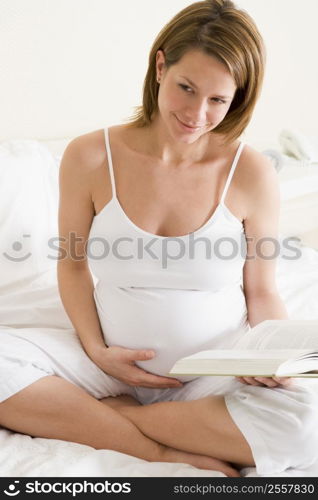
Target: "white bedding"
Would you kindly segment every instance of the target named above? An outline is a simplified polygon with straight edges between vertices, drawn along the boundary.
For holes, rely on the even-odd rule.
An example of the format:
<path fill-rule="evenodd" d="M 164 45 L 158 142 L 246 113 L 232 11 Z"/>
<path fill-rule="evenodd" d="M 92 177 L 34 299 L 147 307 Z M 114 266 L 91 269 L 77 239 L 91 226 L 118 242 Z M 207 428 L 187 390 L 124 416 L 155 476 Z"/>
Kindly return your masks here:
<path fill-rule="evenodd" d="M 30 145 L 30 169 L 23 172 L 19 166 L 19 147 L 14 151 L 16 163 L 12 163 L 11 168 L 18 173 L 21 184 L 12 186 L 11 195 L 3 189 L 4 177 L 8 172 L 1 167 L 6 151 L 0 149 L 0 194 L 2 219 L 0 219 L 2 239 L 0 266 L 0 336 L 1 326 L 41 328 L 45 327 L 67 329 L 72 327 L 59 297 L 56 278 L 56 261 L 36 257 L 43 254 L 43 236 L 56 234 L 57 182 L 56 167 L 48 155 L 42 149 L 39 157 L 38 145 Z M 149 463 L 139 459 L 108 450 L 96 450 L 87 446 L 56 440 L 30 437 L 0 428 L 0 476 L 107 476 L 111 477 L 156 476 L 192 476 L 223 477 L 223 474 L 215 471 L 203 471 L 185 464 Z M 287 306 L 291 319 L 305 320 L 318 318 L 318 252 L 309 248 L 302 248 L 302 257 L 294 261 L 289 261 L 280 257 L 278 268 L 278 284 L 281 295 Z M 18 264 L 7 266 L 8 262 L 1 253 L 12 247 L 12 242 L 25 231 L 29 231 L 33 234 L 27 249 L 33 253 L 33 258 Z M 34 179 L 41 188 L 42 198 L 35 203 L 29 203 L 30 192 L 25 191 L 24 175 L 30 190 L 34 184 L 28 179 L 34 174 Z M 289 470 L 282 475 L 291 476 L 318 476 L 318 460 L 316 465 L 305 471 Z M 255 468 L 242 469 L 242 476 L 257 476 Z M 37 169 L 37 162 L 42 165 L 43 170 Z M 45 215 L 51 219 L 45 225 Z"/>

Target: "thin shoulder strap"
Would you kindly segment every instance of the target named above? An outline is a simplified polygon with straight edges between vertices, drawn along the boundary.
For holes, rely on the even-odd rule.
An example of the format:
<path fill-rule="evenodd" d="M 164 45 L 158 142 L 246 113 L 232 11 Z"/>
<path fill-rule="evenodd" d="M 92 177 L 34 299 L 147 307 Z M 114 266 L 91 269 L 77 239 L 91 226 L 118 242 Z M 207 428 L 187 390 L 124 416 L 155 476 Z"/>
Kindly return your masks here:
<path fill-rule="evenodd" d="M 230 172 L 227 179 L 223 193 L 221 199 L 220 203 L 223 204 L 228 190 L 230 184 L 236 168 L 238 162 L 242 151 L 244 146 L 244 144 L 242 141 L 239 146 L 232 165 Z"/>
<path fill-rule="evenodd" d="M 112 192 L 113 197 L 117 196 L 116 195 L 116 190 L 114 174 L 112 158 L 110 146 L 109 135 L 109 130 L 107 126 L 104 130 L 107 155 L 109 170 L 111 180 Z"/>

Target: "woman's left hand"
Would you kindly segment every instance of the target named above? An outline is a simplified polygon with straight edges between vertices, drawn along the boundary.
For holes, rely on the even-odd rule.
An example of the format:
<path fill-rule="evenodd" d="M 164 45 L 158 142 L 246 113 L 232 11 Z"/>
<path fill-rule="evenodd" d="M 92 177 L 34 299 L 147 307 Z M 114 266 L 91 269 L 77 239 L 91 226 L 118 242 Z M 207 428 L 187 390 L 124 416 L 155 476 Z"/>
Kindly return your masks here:
<path fill-rule="evenodd" d="M 237 380 L 246 385 L 263 386 L 272 388 L 274 387 L 283 386 L 285 387 L 290 385 L 292 381 L 292 377 L 235 377 Z"/>

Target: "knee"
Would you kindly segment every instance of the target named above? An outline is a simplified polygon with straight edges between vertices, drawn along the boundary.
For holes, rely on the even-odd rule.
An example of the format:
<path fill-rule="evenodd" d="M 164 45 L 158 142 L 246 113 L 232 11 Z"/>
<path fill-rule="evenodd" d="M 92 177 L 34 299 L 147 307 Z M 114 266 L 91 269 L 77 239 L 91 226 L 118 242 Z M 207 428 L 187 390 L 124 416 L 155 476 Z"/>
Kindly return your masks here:
<path fill-rule="evenodd" d="M 290 398 L 285 398 L 285 404 L 281 406 L 281 411 L 284 416 L 281 421 L 286 423 L 285 431 L 281 429 L 282 441 L 286 447 L 286 453 L 290 458 L 290 462 L 289 466 L 301 469 L 307 468 L 315 462 L 318 458 L 318 428 L 317 424 L 318 402 L 318 393 L 307 389 L 300 388 L 293 393 Z"/>
<path fill-rule="evenodd" d="M 297 424 L 295 427 L 295 432 L 293 438 L 295 448 L 300 450 L 305 462 L 302 467 L 308 466 L 315 462 L 318 458 L 318 428 L 317 424 L 318 404 L 318 394 L 308 393 L 305 403 L 302 404 L 297 420 Z"/>
<path fill-rule="evenodd" d="M 242 407 L 238 417 L 239 421 L 244 410 L 249 417 L 251 425 L 261 438 L 260 442 L 267 443 L 264 446 L 263 455 L 259 458 L 258 473 L 268 473 L 268 463 L 271 463 L 271 472 L 285 469 L 289 467 L 304 469 L 313 464 L 318 458 L 318 428 L 317 424 L 318 402 L 318 391 L 296 385 L 288 389 L 271 389 L 252 386 L 245 386 L 237 390 L 230 398 L 234 399 L 233 409 L 237 411 L 237 407 Z M 254 434 L 249 432 L 248 426 L 244 426 L 247 437 L 252 448 Z"/>

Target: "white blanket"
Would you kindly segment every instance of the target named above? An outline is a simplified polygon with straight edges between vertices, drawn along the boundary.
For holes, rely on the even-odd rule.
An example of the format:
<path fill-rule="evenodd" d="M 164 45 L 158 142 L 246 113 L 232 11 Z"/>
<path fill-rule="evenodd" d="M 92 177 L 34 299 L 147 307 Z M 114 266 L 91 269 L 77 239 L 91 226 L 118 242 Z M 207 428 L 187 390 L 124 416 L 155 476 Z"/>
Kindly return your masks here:
<path fill-rule="evenodd" d="M 1 229 L 0 256 L 0 337 L 1 325 L 17 328 L 73 328 L 59 297 L 56 275 L 56 262 L 45 258 L 47 238 L 57 235 L 57 181 L 58 163 L 47 150 L 33 141 L 14 141 L 0 146 L 0 225 Z M 116 452 L 105 450 L 96 450 L 88 446 L 56 440 L 30 437 L 0 428 L 0 476 L 107 476 L 111 477 L 154 476 L 199 476 L 222 477 L 222 473 L 214 471 L 203 471 L 185 464 L 151 463 Z M 290 318 L 299 320 L 318 319 L 318 252 L 304 247 L 301 259 L 291 261 L 281 258 L 278 267 L 278 284 L 281 295 L 287 306 Z M 318 476 L 318 464 L 307 471 L 288 470 L 284 476 Z M 4 256 L 4 251 L 13 258 L 31 253 L 30 259 L 15 262 Z M 241 475 L 256 476 L 255 468 L 245 468 Z"/>
<path fill-rule="evenodd" d="M 2 476 L 103 476 L 116 477 L 149 476 L 170 477 L 174 476 L 187 477 L 193 476 L 223 477 L 222 473 L 214 471 L 203 471 L 185 464 L 151 463 L 120 453 L 107 450 L 96 450 L 88 446 L 51 439 L 35 438 L 1 429 L 0 434 L 0 471 Z M 53 268 L 36 276 L 25 280 L 19 291 L 9 286 L 1 290 L 0 301 L 0 312 L 1 324 L 18 328 L 33 327 L 71 328 L 72 326 L 60 300 L 57 286 L 55 269 Z M 296 261 L 279 260 L 278 273 L 278 282 L 281 295 L 287 305 L 291 319 L 305 320 L 318 318 L 318 252 L 309 248 L 303 248 L 301 258 Z M 318 476 L 318 463 L 306 471 L 288 470 L 283 474 L 287 476 Z M 242 476 L 257 476 L 255 468 L 242 469 Z"/>

